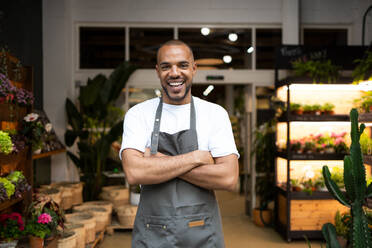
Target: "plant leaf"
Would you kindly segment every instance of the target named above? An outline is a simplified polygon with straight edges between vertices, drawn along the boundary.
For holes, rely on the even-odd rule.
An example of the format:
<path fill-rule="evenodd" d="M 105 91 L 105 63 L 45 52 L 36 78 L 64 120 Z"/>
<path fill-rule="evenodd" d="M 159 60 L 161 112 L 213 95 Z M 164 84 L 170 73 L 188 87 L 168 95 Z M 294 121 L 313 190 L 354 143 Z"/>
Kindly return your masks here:
<path fill-rule="evenodd" d="M 325 246 L 328 248 L 341 248 L 340 244 L 339 244 L 337 239 L 336 230 L 332 223 L 325 223 L 322 228 L 322 232 L 323 236 L 326 241 L 327 245 Z"/>
<path fill-rule="evenodd" d="M 331 179 L 331 175 L 329 171 L 328 166 L 323 166 L 322 172 L 325 182 L 326 186 L 328 190 L 333 196 L 333 197 L 337 200 L 342 204 L 348 207 L 350 207 L 349 201 L 341 191 L 335 182 Z"/>

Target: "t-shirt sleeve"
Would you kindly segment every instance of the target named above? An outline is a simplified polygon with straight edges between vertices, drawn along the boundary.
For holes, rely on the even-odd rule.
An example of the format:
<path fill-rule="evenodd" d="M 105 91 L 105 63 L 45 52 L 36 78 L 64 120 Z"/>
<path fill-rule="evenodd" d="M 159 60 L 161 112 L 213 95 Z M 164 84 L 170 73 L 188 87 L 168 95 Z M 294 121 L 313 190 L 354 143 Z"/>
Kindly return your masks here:
<path fill-rule="evenodd" d="M 221 107 L 218 108 L 213 117 L 211 128 L 211 132 L 209 138 L 209 150 L 213 157 L 217 157 L 226 156 L 231 154 L 235 154 L 239 157 L 240 156 L 237 150 L 232 130 L 231 123 L 227 111 Z"/>
<path fill-rule="evenodd" d="M 128 148 L 132 148 L 140 151 L 145 153 L 146 142 L 147 144 L 148 131 L 146 127 L 146 123 L 138 111 L 129 110 L 126 114 L 124 119 L 123 128 L 122 142 L 121 147 L 119 154 L 120 159 L 122 159 L 121 155 L 123 150 Z"/>

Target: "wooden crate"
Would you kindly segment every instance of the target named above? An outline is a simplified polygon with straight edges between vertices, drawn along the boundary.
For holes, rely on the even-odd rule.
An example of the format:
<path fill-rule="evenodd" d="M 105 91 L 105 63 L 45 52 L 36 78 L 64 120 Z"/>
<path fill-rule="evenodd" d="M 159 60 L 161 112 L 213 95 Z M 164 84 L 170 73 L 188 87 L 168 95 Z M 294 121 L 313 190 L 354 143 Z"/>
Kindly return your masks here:
<path fill-rule="evenodd" d="M 341 204 L 337 200 L 329 199 L 317 199 L 315 200 L 291 200 L 290 203 L 291 204 L 290 211 L 290 231 L 320 231 L 323 225 L 324 224 L 329 222 L 334 224 L 334 218 L 337 211 L 344 212 L 348 211 L 350 209 Z M 287 219 L 287 211 L 286 207 L 287 203 L 285 196 L 279 195 L 278 201 L 279 205 L 279 219 L 280 223 L 286 225 Z"/>

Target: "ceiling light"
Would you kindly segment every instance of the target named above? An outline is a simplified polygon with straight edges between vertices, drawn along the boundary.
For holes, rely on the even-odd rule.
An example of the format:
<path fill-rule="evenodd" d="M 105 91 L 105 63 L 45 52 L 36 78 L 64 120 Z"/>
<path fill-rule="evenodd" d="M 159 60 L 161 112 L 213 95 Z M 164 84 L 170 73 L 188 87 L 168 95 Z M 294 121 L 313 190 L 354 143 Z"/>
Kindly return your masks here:
<path fill-rule="evenodd" d="M 214 86 L 213 85 L 209 85 L 203 93 L 204 96 L 207 96 L 214 88 Z"/>
<path fill-rule="evenodd" d="M 234 42 L 238 39 L 238 35 L 235 33 L 231 33 L 228 35 L 228 39 L 233 42 Z"/>
<path fill-rule="evenodd" d="M 201 31 L 202 35 L 206 36 L 210 33 L 210 29 L 206 27 L 202 28 L 201 27 Z"/>
<path fill-rule="evenodd" d="M 232 57 L 230 55 L 227 55 L 223 56 L 223 61 L 226 63 L 230 63 L 232 61 Z"/>
<path fill-rule="evenodd" d="M 247 49 L 247 53 L 251 53 L 255 50 L 254 49 L 252 46 Z"/>

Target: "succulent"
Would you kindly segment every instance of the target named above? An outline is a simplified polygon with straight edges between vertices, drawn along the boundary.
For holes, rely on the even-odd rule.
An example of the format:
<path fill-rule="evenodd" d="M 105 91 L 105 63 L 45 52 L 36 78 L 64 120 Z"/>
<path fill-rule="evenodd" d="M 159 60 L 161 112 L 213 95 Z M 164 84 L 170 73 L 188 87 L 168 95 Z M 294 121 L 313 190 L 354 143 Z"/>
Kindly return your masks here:
<path fill-rule="evenodd" d="M 328 190 L 333 196 L 337 200 L 342 204 L 350 208 L 351 208 L 352 224 L 351 242 L 353 247 L 360 248 L 372 247 L 371 233 L 370 232 L 368 226 L 367 218 L 363 209 L 363 205 L 367 197 L 372 196 L 372 184 L 366 186 L 366 176 L 360 144 L 360 137 L 364 130 L 365 126 L 364 124 L 358 125 L 358 113 L 356 109 L 352 109 L 350 113 L 351 125 L 351 138 L 352 142 L 350 148 L 350 155 L 344 157 L 344 181 L 346 192 L 346 194 L 342 193 L 340 189 L 332 179 L 328 166 L 323 166 L 323 175 Z M 338 243 L 334 243 L 336 232 L 334 226 L 328 222 L 322 229 L 323 233 L 328 243 L 326 247 L 340 247 Z"/>

